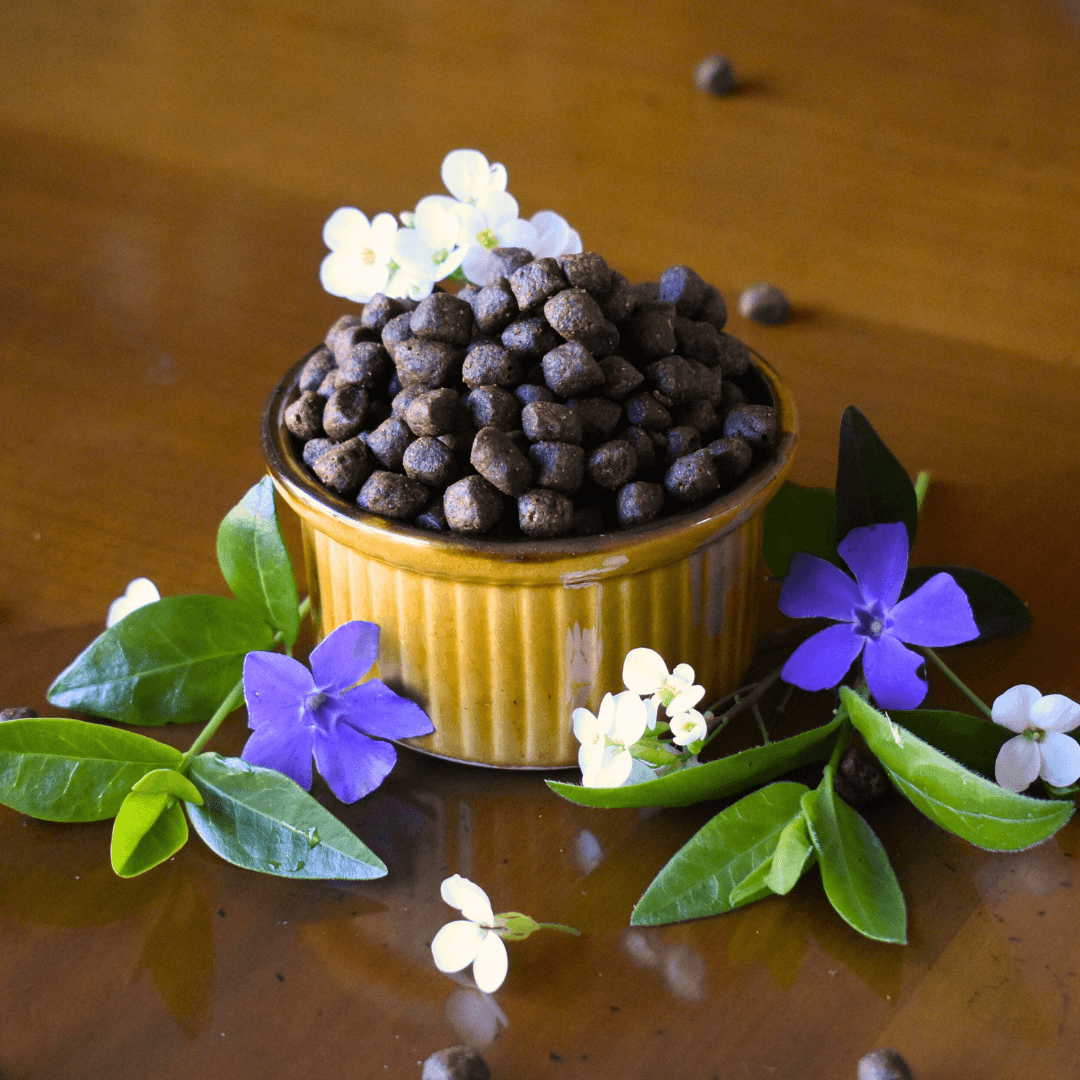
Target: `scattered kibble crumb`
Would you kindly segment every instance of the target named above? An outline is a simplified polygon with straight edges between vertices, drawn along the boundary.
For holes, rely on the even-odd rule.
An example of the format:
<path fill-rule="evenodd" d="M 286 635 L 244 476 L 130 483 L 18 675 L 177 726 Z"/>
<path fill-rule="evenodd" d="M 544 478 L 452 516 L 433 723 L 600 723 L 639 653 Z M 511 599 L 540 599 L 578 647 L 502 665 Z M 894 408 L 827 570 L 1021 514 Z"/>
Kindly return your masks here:
<path fill-rule="evenodd" d="M 783 292 L 777 287 L 767 283 L 760 283 L 749 287 L 742 292 L 738 301 L 738 307 L 741 314 L 747 318 L 764 325 L 777 325 L 786 321 L 790 316 L 790 304 Z"/>
<path fill-rule="evenodd" d="M 701 61 L 695 72 L 695 82 L 698 88 L 704 92 L 719 96 L 729 94 L 734 87 L 735 77 L 733 68 L 730 62 L 724 55 L 715 54 L 707 57 Z"/>
<path fill-rule="evenodd" d="M 913 1075 L 904 1058 L 895 1049 L 879 1048 L 863 1056 L 858 1063 L 857 1080 L 913 1080 Z"/>
<path fill-rule="evenodd" d="M 490 1080 L 490 1070 L 483 1058 L 474 1050 L 466 1046 L 458 1045 L 439 1050 L 429 1056 L 423 1064 L 422 1080 Z"/>

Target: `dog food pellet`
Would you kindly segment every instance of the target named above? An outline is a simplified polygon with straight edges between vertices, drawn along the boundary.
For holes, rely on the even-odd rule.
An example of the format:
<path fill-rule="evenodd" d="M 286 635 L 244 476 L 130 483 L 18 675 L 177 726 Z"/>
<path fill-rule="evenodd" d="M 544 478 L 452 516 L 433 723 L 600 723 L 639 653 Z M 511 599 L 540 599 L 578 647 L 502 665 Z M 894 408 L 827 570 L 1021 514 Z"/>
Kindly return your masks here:
<path fill-rule="evenodd" d="M 542 316 L 515 319 L 502 331 L 501 342 L 515 358 L 521 361 L 537 361 L 547 353 L 561 344 L 562 340 Z"/>
<path fill-rule="evenodd" d="M 714 440 L 706 448 L 712 456 L 720 484 L 727 484 L 741 476 L 751 466 L 753 453 L 748 442 L 740 437 L 735 436 Z"/>
<path fill-rule="evenodd" d="M 750 365 L 750 355 L 747 347 L 742 341 L 722 332 L 719 336 L 720 349 L 718 367 L 725 379 L 738 377 L 744 374 Z"/>
<path fill-rule="evenodd" d="M 360 325 L 365 329 L 380 333 L 390 320 L 402 313 L 405 309 L 400 301 L 377 293 L 364 307 L 360 320 Z"/>
<path fill-rule="evenodd" d="M 669 468 L 664 479 L 664 486 L 669 494 L 682 502 L 695 502 L 703 499 L 714 493 L 719 485 L 717 474 L 708 450 L 703 449 L 679 458 Z"/>
<path fill-rule="evenodd" d="M 753 451 L 763 451 L 769 449 L 775 441 L 776 433 L 776 420 L 775 411 L 771 406 L 752 405 L 748 404 L 735 407 L 725 417 L 723 432 L 725 437 L 738 436 L 746 440 Z"/>
<path fill-rule="evenodd" d="M 402 465 L 407 476 L 430 487 L 445 487 L 459 477 L 460 469 L 453 453 L 446 445 L 437 438 L 423 435 L 405 449 L 402 460 Z"/>
<path fill-rule="evenodd" d="M 518 523 L 522 532 L 532 538 L 552 538 L 568 534 L 571 530 L 574 510 L 572 501 L 565 495 L 556 490 L 542 489 L 528 490 L 517 498 Z"/>
<path fill-rule="evenodd" d="M 577 444 L 582 443 L 582 430 L 580 417 L 575 411 L 567 406 L 553 402 L 535 402 L 525 406 L 521 414 L 522 427 L 531 441 L 552 441 Z"/>
<path fill-rule="evenodd" d="M 744 317 L 764 325 L 778 325 L 786 321 L 790 315 L 790 305 L 785 295 L 778 287 L 765 283 L 759 283 L 748 288 L 741 293 L 738 302 L 739 311 Z"/>
<path fill-rule="evenodd" d="M 508 280 L 504 277 L 499 277 L 495 282 L 480 289 L 469 299 L 477 326 L 484 335 L 497 335 L 519 316 L 518 306 Z"/>
<path fill-rule="evenodd" d="M 615 326 L 607 321 L 595 299 L 583 289 L 567 288 L 545 302 L 544 315 L 551 327 L 566 340 L 580 342 L 596 357 L 607 355 L 618 345 L 619 335 Z"/>
<path fill-rule="evenodd" d="M 616 500 L 616 509 L 620 523 L 625 527 L 646 524 L 655 520 L 660 516 L 664 502 L 664 489 L 658 484 L 642 481 L 634 481 L 623 486 L 618 492 Z"/>
<path fill-rule="evenodd" d="M 324 399 L 313 391 L 304 391 L 298 399 L 285 410 L 285 422 L 289 431 L 303 441 L 316 437 L 322 433 L 322 414 L 325 403 Z"/>
<path fill-rule="evenodd" d="M 466 405 L 475 428 L 494 427 L 508 432 L 519 426 L 522 406 L 514 394 L 500 386 L 480 386 L 470 392 L 466 400 Z"/>
<path fill-rule="evenodd" d="M 673 426 L 672 416 L 668 409 L 659 403 L 651 394 L 641 394 L 627 401 L 625 405 L 626 416 L 632 425 L 645 429 L 656 430 L 665 430 Z"/>
<path fill-rule="evenodd" d="M 857 1067 L 857 1080 L 913 1080 L 913 1075 L 907 1062 L 895 1049 L 881 1048 L 864 1055 L 859 1061 Z"/>
<path fill-rule="evenodd" d="M 361 437 L 355 437 L 338 444 L 333 444 L 312 463 L 312 470 L 327 487 L 341 495 L 359 488 L 372 474 L 376 464 L 366 443 Z"/>
<path fill-rule="evenodd" d="M 701 61 L 695 71 L 694 82 L 701 91 L 717 96 L 727 95 L 733 89 L 735 81 L 734 71 L 730 62 L 726 57 L 715 53 Z"/>
<path fill-rule="evenodd" d="M 583 345 L 574 341 L 569 341 L 549 352 L 543 357 L 542 366 L 545 384 L 558 396 L 572 397 L 604 384 L 605 376 L 599 364 Z"/>
<path fill-rule="evenodd" d="M 445 1048 L 430 1055 L 424 1062 L 421 1080 L 489 1080 L 490 1071 L 486 1063 L 477 1051 L 465 1046 L 459 1045 Z"/>
<path fill-rule="evenodd" d="M 524 492 L 531 485 L 532 471 L 528 460 L 506 432 L 494 427 L 486 427 L 477 432 L 469 460 L 478 473 L 504 494 L 516 496 Z"/>
<path fill-rule="evenodd" d="M 405 449 L 413 438 L 412 433 L 404 422 L 394 416 L 386 420 L 367 436 L 366 442 L 371 451 L 386 470 L 400 470 Z"/>
<path fill-rule="evenodd" d="M 348 439 L 360 432 L 364 428 L 370 409 L 370 401 L 368 391 L 361 386 L 350 383 L 345 383 L 333 392 L 327 401 L 322 414 L 322 426 L 327 436 L 336 441 Z"/>
<path fill-rule="evenodd" d="M 363 510 L 397 520 L 408 520 L 415 517 L 425 506 L 430 496 L 428 488 L 420 482 L 396 472 L 377 470 L 365 482 L 357 498 L 357 505 Z"/>
<path fill-rule="evenodd" d="M 421 301 L 410 317 L 410 328 L 415 336 L 424 340 L 441 342 L 453 346 L 463 348 L 470 342 L 473 319 L 473 310 L 467 302 L 450 293 L 434 292 Z"/>
<path fill-rule="evenodd" d="M 528 449 L 528 459 L 532 467 L 533 481 L 536 486 L 555 490 L 568 494 L 576 493 L 583 484 L 585 452 L 581 446 L 565 442 L 549 441 L 535 443 Z"/>
<path fill-rule="evenodd" d="M 723 330 L 727 320 L 727 308 L 722 296 L 716 286 L 708 284 L 705 299 L 697 313 L 696 319 L 711 324 L 719 332 Z"/>
<path fill-rule="evenodd" d="M 552 258 L 541 258 L 521 266 L 510 278 L 509 283 L 521 314 L 530 314 L 543 305 L 547 299 L 567 288 L 569 284 L 557 261 Z"/>
<path fill-rule="evenodd" d="M 511 388 L 519 384 L 523 377 L 520 361 L 512 357 L 507 349 L 501 345 L 493 342 L 481 344 L 467 353 L 462 370 L 462 378 L 466 385 L 473 389 L 483 385 L 494 385 Z"/>
<path fill-rule="evenodd" d="M 390 320 L 383 329 L 380 336 L 380 340 L 392 358 L 396 358 L 396 348 L 402 342 L 410 339 L 414 336 L 411 329 L 411 313 L 406 312 Z"/>
<path fill-rule="evenodd" d="M 645 380 L 641 372 L 624 358 L 615 353 L 600 360 L 599 365 L 604 377 L 603 394 L 615 401 L 621 401 L 640 387 Z"/>
<path fill-rule="evenodd" d="M 597 254 L 587 252 L 563 255 L 557 261 L 569 285 L 589 292 L 598 301 L 608 293 L 612 282 L 612 272 L 603 258 Z"/>
<path fill-rule="evenodd" d="M 393 362 L 385 347 L 377 342 L 364 341 L 357 344 L 342 358 L 337 359 L 343 381 L 358 384 L 370 389 L 385 387 L 393 371 Z"/>
<path fill-rule="evenodd" d="M 693 399 L 697 390 L 695 373 L 683 357 L 673 355 L 647 366 L 645 372 L 657 394 L 657 400 L 668 406 L 685 404 Z"/>
<path fill-rule="evenodd" d="M 444 532 L 449 530 L 443 504 L 444 493 L 440 491 L 432 496 L 424 510 L 416 517 L 414 524 L 419 527 L 438 532 Z"/>
<path fill-rule="evenodd" d="M 324 346 L 311 355 L 301 370 L 299 385 L 301 392 L 310 390 L 317 391 L 328 374 L 335 369 L 335 359 L 329 349 Z"/>
<path fill-rule="evenodd" d="M 533 255 L 528 249 L 511 247 L 497 247 L 491 250 L 489 281 L 478 283 L 482 285 L 487 285 L 497 281 L 500 277 L 509 279 L 515 271 L 533 260 Z"/>
<path fill-rule="evenodd" d="M 435 390 L 427 391 L 422 390 L 413 396 L 406 406 L 403 418 L 410 429 L 416 436 L 437 436 L 447 434 L 455 430 L 458 424 L 461 408 L 460 400 L 456 392 L 448 387 Z M 408 391 L 404 390 L 395 399 L 395 404 L 399 398 Z"/>
<path fill-rule="evenodd" d="M 522 383 L 514 389 L 514 393 L 523 407 L 536 402 L 555 402 L 555 394 L 545 385 L 539 385 L 531 383 Z"/>
<path fill-rule="evenodd" d="M 631 426 L 618 433 L 617 438 L 630 443 L 634 448 L 637 460 L 639 472 L 652 468 L 657 462 L 655 446 L 649 435 L 643 428 Z"/>
<path fill-rule="evenodd" d="M 597 447 L 590 453 L 585 463 L 585 472 L 589 479 L 598 486 L 607 490 L 615 491 L 627 483 L 636 472 L 638 465 L 636 451 L 631 443 L 623 440 L 613 440 Z"/>
<path fill-rule="evenodd" d="M 430 388 L 437 388 L 448 386 L 460 376 L 464 353 L 461 349 L 444 342 L 420 339 L 414 337 L 398 343 L 394 353 L 394 358 L 398 376 L 403 386 L 420 385 Z"/>
<path fill-rule="evenodd" d="M 666 269 L 659 280 L 657 297 L 659 301 L 674 304 L 676 309 L 676 315 L 693 319 L 705 299 L 706 293 L 706 283 L 697 273 L 687 266 L 678 265 Z"/>
<path fill-rule="evenodd" d="M 698 429 L 690 426 L 675 427 L 667 431 L 666 464 L 671 465 L 677 459 L 696 452 L 701 449 L 701 438 Z"/>
<path fill-rule="evenodd" d="M 586 445 L 594 445 L 608 440 L 613 434 L 621 419 L 623 411 L 619 404 L 605 397 L 596 398 L 572 398 L 565 403 L 576 412 L 582 425 L 583 441 Z"/>
<path fill-rule="evenodd" d="M 324 453 L 336 445 L 332 440 L 325 438 L 315 438 L 305 442 L 302 453 L 303 459 L 305 463 L 309 468 L 313 467 L 316 460 Z"/>
<path fill-rule="evenodd" d="M 443 507 L 446 520 L 452 531 L 468 534 L 483 534 L 493 528 L 503 514 L 503 498 L 499 491 L 481 475 L 471 475 L 447 487 L 443 499 Z"/>

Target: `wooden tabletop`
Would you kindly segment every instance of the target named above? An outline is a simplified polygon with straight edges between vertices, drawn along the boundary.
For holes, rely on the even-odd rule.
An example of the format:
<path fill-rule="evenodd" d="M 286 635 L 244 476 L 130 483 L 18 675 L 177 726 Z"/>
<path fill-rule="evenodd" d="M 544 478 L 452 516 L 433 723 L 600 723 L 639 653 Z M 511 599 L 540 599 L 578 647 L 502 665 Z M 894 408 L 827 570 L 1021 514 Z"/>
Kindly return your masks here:
<path fill-rule="evenodd" d="M 49 716 L 46 686 L 103 627 L 105 610 L 132 577 L 147 575 L 166 593 L 225 591 L 213 558 L 217 522 L 262 473 L 257 419 L 271 387 L 349 305 L 321 291 L 322 223 L 338 205 L 399 212 L 439 189 L 439 164 L 450 149 L 473 146 L 506 166 L 523 215 L 554 208 L 631 281 L 686 262 L 735 301 L 742 287 L 769 280 L 792 298 L 793 319 L 772 329 L 732 316 L 729 328 L 768 357 L 795 391 L 803 432 L 795 479 L 831 483 L 841 409 L 858 404 L 909 468 L 934 474 L 914 561 L 967 563 L 1003 578 L 1030 604 L 1035 624 L 1023 637 L 954 653 L 957 669 L 988 699 L 1019 681 L 1078 698 L 1080 478 L 1080 8 L 1055 0 L 814 0 L 500 3 L 103 2 L 6 4 L 0 38 L 0 419 L 0 707 L 28 705 Z M 417 1077 L 431 1051 L 464 1040 L 481 1048 L 496 1080 L 557 1077 L 854 1078 L 857 1058 L 878 1045 L 899 1048 L 920 1080 L 1080 1076 L 1080 824 L 1027 852 L 1003 856 L 972 849 L 896 799 L 870 811 L 909 900 L 909 945 L 872 944 L 838 920 L 813 874 L 791 893 L 715 919 L 631 931 L 629 911 L 657 870 L 715 809 L 598 812 L 559 801 L 538 778 L 467 768 L 406 754 L 382 789 L 349 808 L 320 795 L 390 866 L 385 880 L 356 886 L 269 879 L 225 864 L 194 839 L 174 860 L 135 880 L 117 879 L 108 865 L 109 824 L 49 825 L 0 808 L 0 1075 L 30 1079 Z M 549 933 L 512 947 L 508 981 L 490 998 L 434 969 L 428 943 L 449 916 L 438 882 L 455 871 L 481 882 L 497 906 L 580 927 L 580 940 Z M 694 67 L 709 52 L 728 54 L 739 77 L 734 94 L 716 99 L 695 89 Z M 246 735 L 242 710 L 217 735 L 211 748 L 238 754 Z M 960 699 L 935 680 L 930 701 L 956 708 Z M 186 748 L 192 730 L 162 736 Z"/>

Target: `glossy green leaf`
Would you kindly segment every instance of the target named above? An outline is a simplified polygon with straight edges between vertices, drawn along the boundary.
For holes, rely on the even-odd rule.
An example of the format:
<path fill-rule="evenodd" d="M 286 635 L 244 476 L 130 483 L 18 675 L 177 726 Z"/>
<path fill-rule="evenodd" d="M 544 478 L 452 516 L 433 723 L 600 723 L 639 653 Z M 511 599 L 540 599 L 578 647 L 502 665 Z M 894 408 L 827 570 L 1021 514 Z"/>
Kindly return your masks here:
<path fill-rule="evenodd" d="M 830 738 L 843 719 L 838 718 L 827 724 L 796 736 L 745 750 L 738 753 L 641 783 L 614 788 L 595 788 L 547 780 L 548 787 L 561 796 L 578 804 L 601 808 L 632 808 L 648 806 L 678 807 L 709 799 L 725 798 L 753 786 L 764 784 L 797 767 L 828 759 L 834 740 Z"/>
<path fill-rule="evenodd" d="M 28 816 L 55 821 L 92 821 L 115 817 L 129 791 L 147 772 L 178 763 L 183 755 L 175 748 L 133 732 L 79 720 L 64 718 L 13 719 L 0 724 L 0 802 Z"/>
<path fill-rule="evenodd" d="M 283 634 L 286 644 L 291 645 L 295 642 L 299 628 L 297 587 L 289 555 L 283 540 L 276 514 L 273 483 L 270 477 L 263 477 L 222 520 L 217 537 L 217 556 L 224 577 L 236 597 L 261 614 L 268 623 Z"/>
<path fill-rule="evenodd" d="M 51 685 L 48 699 L 55 705 L 133 724 L 150 725 L 207 721 L 241 678 L 243 657 L 250 650 L 270 650 L 274 633 L 252 608 L 238 601 L 210 595 L 177 595 L 136 610 L 98 637 Z"/>
<path fill-rule="evenodd" d="M 767 873 L 763 882 L 774 893 L 784 895 L 791 890 L 805 871 L 816 862 L 816 854 L 805 819 L 801 814 L 787 825 L 781 833 Z"/>
<path fill-rule="evenodd" d="M 770 860 L 780 834 L 792 817 L 800 813 L 800 799 L 808 790 L 805 785 L 781 781 L 755 792 L 717 814 L 677 852 L 656 877 L 633 910 L 631 921 L 632 925 L 656 925 L 722 913 L 732 909 L 731 892 L 757 868 Z M 768 888 L 763 886 L 741 899 L 742 904 L 769 894 Z"/>
<path fill-rule="evenodd" d="M 941 565 L 910 567 L 906 577 L 902 595 L 908 596 L 932 577 L 941 572 L 949 573 L 968 597 L 976 624 L 980 631 L 979 636 L 965 645 L 1016 635 L 1029 627 L 1032 620 L 1028 606 L 1006 585 L 990 575 L 968 567 Z"/>
<path fill-rule="evenodd" d="M 909 541 L 913 545 L 917 529 L 918 509 L 914 487 L 904 468 L 878 435 L 866 417 L 855 406 L 849 406 L 843 413 L 840 430 L 836 494 L 837 539 L 841 539 L 854 527 L 902 521 L 907 529 Z"/>
<path fill-rule="evenodd" d="M 822 488 L 808 488 L 786 481 L 777 494 L 766 506 L 763 539 L 763 554 L 770 573 L 779 578 L 786 576 L 792 556 L 802 551 L 830 560 L 836 560 L 836 497 L 832 491 Z"/>
<path fill-rule="evenodd" d="M 772 866 L 772 857 L 769 856 L 755 866 L 749 874 L 731 890 L 728 898 L 729 910 L 768 896 L 773 893 L 766 883 L 766 878 Z"/>
<path fill-rule="evenodd" d="M 877 711 L 845 687 L 840 694 L 852 720 L 901 793 L 935 823 L 975 845 L 992 850 L 1022 850 L 1049 838 L 1069 820 L 1075 808 L 1067 802 L 1036 799 L 1016 794 L 967 769 Z"/>
<path fill-rule="evenodd" d="M 882 845 L 867 823 L 832 791 L 832 769 L 827 769 L 822 784 L 815 791 L 808 791 L 802 800 L 802 810 L 818 857 L 824 890 L 833 907 L 850 926 L 867 937 L 885 942 L 906 944 L 906 907 L 900 887 Z"/>
<path fill-rule="evenodd" d="M 244 868 L 291 878 L 368 879 L 386 875 L 386 866 L 355 835 L 290 778 L 274 770 L 253 766 L 238 758 L 225 758 L 213 753 L 203 753 L 193 760 L 189 776 L 204 798 L 203 806 L 187 806 L 194 828 L 209 847 L 226 860 Z"/>
<path fill-rule="evenodd" d="M 132 791 L 124 800 L 113 826 L 110 854 L 113 869 L 120 877 L 133 877 L 146 871 L 166 860 L 182 848 L 188 839 L 188 826 L 180 803 L 167 792 L 143 793 Z"/>
<path fill-rule="evenodd" d="M 993 778 L 996 758 L 1001 747 L 1014 733 L 992 721 L 949 710 L 889 710 L 889 718 L 963 766 Z"/>
<path fill-rule="evenodd" d="M 164 794 L 200 805 L 203 801 L 201 795 L 188 778 L 174 769 L 158 769 L 144 775 L 132 788 L 133 792 L 143 794 Z"/>

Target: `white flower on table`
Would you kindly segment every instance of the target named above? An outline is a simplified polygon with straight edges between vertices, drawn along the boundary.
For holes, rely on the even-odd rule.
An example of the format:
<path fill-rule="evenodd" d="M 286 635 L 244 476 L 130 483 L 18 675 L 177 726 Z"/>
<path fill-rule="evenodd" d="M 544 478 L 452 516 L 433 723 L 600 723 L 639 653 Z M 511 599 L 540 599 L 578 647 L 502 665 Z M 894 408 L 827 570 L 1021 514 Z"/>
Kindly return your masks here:
<path fill-rule="evenodd" d="M 671 718 L 670 725 L 673 743 L 680 746 L 686 746 L 700 739 L 704 739 L 708 732 L 707 724 L 703 714 L 696 709 L 692 708 L 677 714 Z"/>
<path fill-rule="evenodd" d="M 434 961 L 439 970 L 448 973 L 458 972 L 472 963 L 474 978 L 479 989 L 492 994 L 504 981 L 508 968 L 508 957 L 504 942 L 496 931 L 496 919 L 487 894 L 481 887 L 456 874 L 441 883 L 441 896 L 447 904 L 460 910 L 466 919 L 449 923 L 440 929 L 431 944 Z"/>
<path fill-rule="evenodd" d="M 1066 787 L 1080 779 L 1080 747 L 1075 738 L 1063 733 L 1080 727 L 1080 705 L 1061 694 L 1042 695 L 1035 687 L 1019 683 L 994 700 L 991 712 L 995 722 L 1019 734 L 1002 745 L 995 763 L 995 777 L 999 785 L 1014 792 L 1024 791 L 1038 776 L 1055 787 Z"/>
<path fill-rule="evenodd" d="M 634 760 L 629 749 L 642 737 L 647 725 L 647 712 L 645 704 L 639 696 L 627 690 L 617 695 L 605 694 L 597 715 L 584 708 L 575 709 L 572 715 L 575 735 L 581 744 L 578 757 L 583 776 L 583 784 L 588 787 L 619 787 L 630 777 Z"/>
<path fill-rule="evenodd" d="M 107 615 L 106 624 L 107 628 L 111 628 L 134 610 L 155 602 L 161 599 L 160 594 L 153 582 L 143 576 L 131 581 L 128 585 L 123 595 L 112 602 Z"/>
<path fill-rule="evenodd" d="M 637 694 L 650 697 L 651 714 L 654 718 L 656 711 L 662 703 L 669 718 L 694 709 L 704 696 L 705 690 L 702 685 L 693 683 L 695 673 L 693 667 L 687 664 L 679 664 L 670 674 L 663 658 L 654 650 L 642 647 L 630 650 L 624 661 L 622 676 L 627 688 Z"/>
<path fill-rule="evenodd" d="M 358 208 L 342 207 L 335 211 L 324 225 L 323 240 L 332 252 L 324 258 L 320 268 L 320 279 L 325 290 L 333 295 L 344 297 L 359 303 L 366 303 L 371 297 L 387 288 L 391 275 L 394 238 L 398 228 L 396 220 L 390 213 L 379 213 L 371 222 Z"/>

